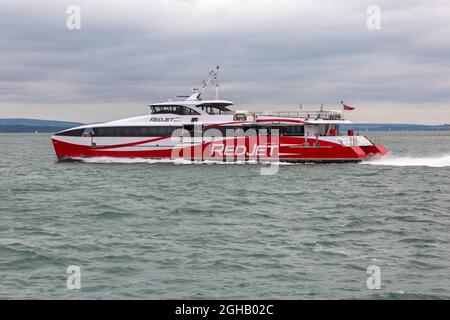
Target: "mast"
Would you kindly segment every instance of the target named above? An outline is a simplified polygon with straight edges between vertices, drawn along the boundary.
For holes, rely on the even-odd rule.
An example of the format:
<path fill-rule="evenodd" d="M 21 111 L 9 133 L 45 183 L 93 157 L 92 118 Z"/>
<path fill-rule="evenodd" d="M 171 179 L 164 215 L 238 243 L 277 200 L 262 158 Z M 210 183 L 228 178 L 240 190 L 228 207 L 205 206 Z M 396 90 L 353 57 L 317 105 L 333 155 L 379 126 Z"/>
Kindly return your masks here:
<path fill-rule="evenodd" d="M 204 79 L 202 82 L 202 86 L 200 90 L 195 88 L 193 88 L 193 93 L 187 98 L 185 99 L 188 101 L 192 101 L 201 100 L 203 94 L 210 83 L 211 83 L 215 84 L 216 88 L 216 100 L 218 100 L 219 96 L 219 84 L 217 80 L 217 79 L 219 67 L 218 65 L 208 73 L 209 75 L 208 79 L 205 81 Z"/>
<path fill-rule="evenodd" d="M 205 81 L 203 81 L 203 85 L 201 90 L 200 91 L 199 98 L 202 96 L 206 89 L 209 84 L 212 83 L 216 84 L 216 98 L 218 101 L 219 93 L 219 85 L 217 80 L 218 72 L 218 71 L 220 67 L 217 65 L 216 67 L 209 72 L 209 76 L 207 80 Z"/>
<path fill-rule="evenodd" d="M 219 100 L 219 84 L 220 83 L 216 82 L 216 100 Z"/>

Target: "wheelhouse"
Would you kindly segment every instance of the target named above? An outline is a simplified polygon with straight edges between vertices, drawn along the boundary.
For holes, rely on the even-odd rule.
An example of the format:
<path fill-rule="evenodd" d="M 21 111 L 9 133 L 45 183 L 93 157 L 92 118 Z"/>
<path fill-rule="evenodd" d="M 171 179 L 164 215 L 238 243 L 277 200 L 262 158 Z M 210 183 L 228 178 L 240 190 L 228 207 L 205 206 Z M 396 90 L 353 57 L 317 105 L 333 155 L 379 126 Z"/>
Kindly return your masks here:
<path fill-rule="evenodd" d="M 229 101 L 221 100 L 217 101 L 213 100 L 209 101 L 191 101 L 185 100 L 178 103 L 161 103 L 149 105 L 150 109 L 150 113 L 154 115 L 158 114 L 168 114 L 183 115 L 187 116 L 208 115 L 233 115 L 234 113 L 231 109 L 227 108 L 233 104 L 233 103 Z"/>

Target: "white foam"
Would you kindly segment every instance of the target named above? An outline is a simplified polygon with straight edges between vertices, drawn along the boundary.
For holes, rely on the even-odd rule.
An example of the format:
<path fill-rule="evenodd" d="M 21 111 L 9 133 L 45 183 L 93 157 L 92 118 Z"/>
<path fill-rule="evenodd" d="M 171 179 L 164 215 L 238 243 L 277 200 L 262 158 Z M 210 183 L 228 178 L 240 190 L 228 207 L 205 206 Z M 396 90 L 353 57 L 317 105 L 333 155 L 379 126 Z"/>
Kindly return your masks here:
<path fill-rule="evenodd" d="M 76 160 L 87 163 L 110 164 L 118 163 L 119 164 L 141 164 L 139 163 L 148 164 L 163 164 L 165 163 L 189 165 L 195 164 L 222 165 L 242 165 L 246 164 L 257 165 L 268 165 L 269 163 L 264 162 L 262 163 L 254 160 L 246 161 L 242 160 L 236 161 L 222 161 L 212 160 L 196 161 L 192 161 L 185 159 L 157 159 L 135 158 L 111 157 L 93 157 L 89 158 L 73 158 Z M 272 161 L 271 164 L 283 166 L 288 165 L 294 165 L 294 163 L 280 162 L 276 161 Z"/>
<path fill-rule="evenodd" d="M 361 162 L 364 164 L 370 165 L 391 166 L 398 166 L 402 167 L 409 166 L 415 166 L 438 167 L 445 167 L 450 166 L 450 155 L 446 155 L 430 157 L 403 157 L 392 155 L 388 155 L 380 157 Z"/>
<path fill-rule="evenodd" d="M 76 159 L 88 163 L 108 164 L 112 164 L 116 163 L 121 164 L 160 164 L 169 163 L 179 165 L 207 164 L 210 165 L 228 165 L 261 164 L 260 162 L 254 161 L 244 161 L 228 162 L 208 160 L 202 161 L 192 161 L 184 159 L 156 159 L 134 158 L 124 158 L 120 157 L 116 158 L 110 157 L 94 157 L 90 158 L 82 158 Z M 398 166 L 402 167 L 409 166 L 444 167 L 450 166 L 450 155 L 447 155 L 435 157 L 403 157 L 392 155 L 387 155 L 381 157 L 363 161 L 360 163 L 367 165 L 390 166 Z M 278 165 L 282 166 L 289 165 L 296 165 L 295 163 L 279 162 L 272 162 L 272 165 Z"/>
<path fill-rule="evenodd" d="M 152 164 L 164 163 L 185 164 L 191 164 L 191 162 L 187 160 L 181 159 L 172 160 L 170 159 L 154 159 L 138 158 L 110 157 L 93 157 L 89 158 L 78 158 L 74 159 L 87 163 L 112 164 L 116 163 L 131 164 L 137 164 L 141 163 Z"/>

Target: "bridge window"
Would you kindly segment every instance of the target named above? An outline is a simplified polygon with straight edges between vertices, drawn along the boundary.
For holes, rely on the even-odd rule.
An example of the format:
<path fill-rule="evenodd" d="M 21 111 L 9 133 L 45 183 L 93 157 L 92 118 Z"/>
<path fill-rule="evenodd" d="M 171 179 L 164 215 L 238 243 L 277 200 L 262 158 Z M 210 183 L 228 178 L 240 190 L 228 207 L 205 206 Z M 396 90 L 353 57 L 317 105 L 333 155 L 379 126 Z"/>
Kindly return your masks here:
<path fill-rule="evenodd" d="M 155 114 L 168 114 L 187 115 L 198 115 L 200 114 L 196 111 L 190 108 L 184 106 L 176 105 L 162 105 L 160 106 L 150 106 L 152 112 L 150 113 Z"/>
<path fill-rule="evenodd" d="M 204 103 L 197 106 L 197 107 L 201 109 L 207 113 L 211 115 L 222 115 L 228 113 L 226 112 L 230 112 L 231 111 L 227 108 L 225 107 L 229 104 L 208 103 Z"/>
<path fill-rule="evenodd" d="M 81 137 L 85 129 L 72 129 L 74 130 L 69 130 L 61 132 L 54 134 L 57 136 L 72 136 Z"/>
<path fill-rule="evenodd" d="M 224 111 L 218 108 L 210 106 L 201 106 L 200 108 L 207 113 L 211 115 L 220 115 L 224 114 Z"/>

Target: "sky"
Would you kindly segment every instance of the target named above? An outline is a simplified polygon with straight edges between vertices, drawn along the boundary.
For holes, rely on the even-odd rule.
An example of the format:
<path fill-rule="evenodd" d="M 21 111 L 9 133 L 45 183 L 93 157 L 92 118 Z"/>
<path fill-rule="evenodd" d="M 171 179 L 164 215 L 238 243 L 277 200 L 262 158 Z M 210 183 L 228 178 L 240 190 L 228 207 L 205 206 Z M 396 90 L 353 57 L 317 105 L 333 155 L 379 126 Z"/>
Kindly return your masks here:
<path fill-rule="evenodd" d="M 316 109 L 322 104 L 331 109 L 339 108 L 340 100 L 357 108 L 346 115 L 353 122 L 442 124 L 450 122 L 450 2 L 446 0 L 346 0 L 115 0 L 1 0 L 0 5 L 0 118 L 29 118 L 92 122 L 106 121 L 131 116 L 146 114 L 148 104 L 188 94 L 206 78 L 209 70 L 220 64 L 220 97 L 234 101 L 238 110 L 296 110 L 301 103 L 304 109 Z M 80 7 L 80 29 L 67 28 L 67 20 L 74 21 L 66 11 L 71 4 Z M 374 5 L 380 10 L 378 16 L 369 7 Z"/>

